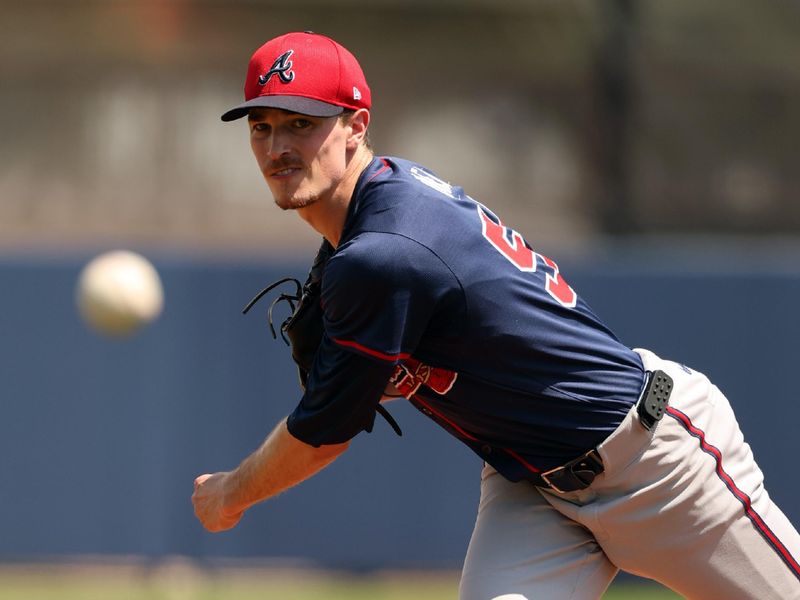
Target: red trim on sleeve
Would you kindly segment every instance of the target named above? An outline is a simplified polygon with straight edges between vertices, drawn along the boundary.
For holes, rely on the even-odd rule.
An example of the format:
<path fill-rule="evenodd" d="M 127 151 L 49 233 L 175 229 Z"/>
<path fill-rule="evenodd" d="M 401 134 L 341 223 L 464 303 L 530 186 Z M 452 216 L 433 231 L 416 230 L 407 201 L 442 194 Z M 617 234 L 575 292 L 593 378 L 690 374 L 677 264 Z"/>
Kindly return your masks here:
<path fill-rule="evenodd" d="M 393 362 L 399 360 L 403 360 L 412 356 L 408 353 L 388 354 L 364 346 L 354 341 L 331 338 L 335 343 L 341 346 L 355 349 L 363 353 L 386 361 Z"/>

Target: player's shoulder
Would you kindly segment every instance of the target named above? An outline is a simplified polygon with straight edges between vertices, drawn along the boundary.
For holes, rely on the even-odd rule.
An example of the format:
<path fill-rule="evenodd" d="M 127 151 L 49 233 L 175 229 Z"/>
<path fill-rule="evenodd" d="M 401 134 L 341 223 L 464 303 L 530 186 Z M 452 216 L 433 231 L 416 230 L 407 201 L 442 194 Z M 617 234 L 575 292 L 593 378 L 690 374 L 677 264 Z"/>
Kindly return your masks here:
<path fill-rule="evenodd" d="M 381 305 L 388 309 L 408 301 L 412 296 L 419 302 L 433 301 L 452 289 L 459 289 L 459 284 L 449 267 L 430 249 L 414 239 L 395 233 L 369 231 L 360 233 L 339 246 L 326 265 L 322 282 L 323 304 L 334 314 L 338 308 L 349 307 Z"/>
<path fill-rule="evenodd" d="M 379 280 L 396 280 L 404 274 L 410 272 L 414 273 L 435 268 L 439 260 L 430 249 L 415 239 L 397 232 L 377 231 L 361 231 L 341 245 L 329 260 L 326 269 L 344 277 L 351 278 Z"/>
<path fill-rule="evenodd" d="M 362 182 L 364 191 L 368 193 L 378 190 L 383 194 L 415 197 L 426 196 L 443 196 L 452 199 L 457 199 L 464 196 L 463 189 L 451 184 L 440 177 L 432 170 L 418 163 L 403 158 L 391 156 L 377 156 L 366 171 Z"/>

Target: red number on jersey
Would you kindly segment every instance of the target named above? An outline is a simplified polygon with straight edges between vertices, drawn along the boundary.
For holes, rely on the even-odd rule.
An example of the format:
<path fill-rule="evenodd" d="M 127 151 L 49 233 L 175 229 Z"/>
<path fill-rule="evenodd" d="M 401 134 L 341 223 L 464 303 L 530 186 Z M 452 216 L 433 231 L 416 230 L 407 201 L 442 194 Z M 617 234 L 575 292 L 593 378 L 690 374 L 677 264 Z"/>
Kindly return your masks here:
<path fill-rule="evenodd" d="M 482 232 L 484 237 L 507 259 L 520 270 L 524 272 L 535 272 L 537 268 L 537 256 L 541 258 L 544 263 L 552 273 L 546 272 L 546 290 L 557 302 L 566 307 L 571 308 L 575 306 L 577 301 L 577 295 L 562 276 L 556 263 L 550 259 L 531 250 L 525 243 L 521 235 L 512 229 L 505 227 L 498 219 L 496 223 L 484 207 L 478 204 L 478 213 L 482 223 Z"/>
<path fill-rule="evenodd" d="M 577 296 L 573 289 L 568 285 L 566 281 L 561 275 L 557 264 L 546 256 L 539 255 L 547 266 L 553 270 L 553 274 L 546 273 L 546 289 L 549 294 L 561 304 L 566 307 L 571 308 L 575 306 L 577 301 Z"/>
<path fill-rule="evenodd" d="M 520 234 L 503 226 L 499 219 L 496 224 L 479 204 L 478 212 L 482 222 L 482 232 L 484 237 L 504 256 L 521 271 L 530 272 L 536 272 L 536 260 L 535 253 L 525 245 L 524 241 Z M 510 233 L 510 240 L 506 235 Z"/>

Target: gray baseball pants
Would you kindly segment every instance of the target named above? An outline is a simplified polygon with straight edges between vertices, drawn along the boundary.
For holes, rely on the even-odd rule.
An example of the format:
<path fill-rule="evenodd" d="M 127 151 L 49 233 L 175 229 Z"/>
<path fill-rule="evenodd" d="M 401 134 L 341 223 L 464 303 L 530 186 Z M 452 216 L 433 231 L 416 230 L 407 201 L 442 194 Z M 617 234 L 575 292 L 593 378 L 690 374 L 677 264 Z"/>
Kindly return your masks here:
<path fill-rule="evenodd" d="M 638 350 L 647 370 L 661 369 L 673 377 L 674 387 L 667 412 L 651 432 L 642 427 L 633 408 L 618 429 L 597 448 L 606 469 L 586 490 L 564 494 L 540 489 L 527 482 L 511 483 L 487 465 L 483 471 L 478 516 L 465 561 L 460 588 L 460 600 L 585 600 L 601 598 L 619 569 L 657 581 L 689 599 L 728 600 L 800 600 L 800 535 L 770 498 L 763 484 L 763 475 L 743 437 L 727 398 L 703 375 L 645 350 Z"/>

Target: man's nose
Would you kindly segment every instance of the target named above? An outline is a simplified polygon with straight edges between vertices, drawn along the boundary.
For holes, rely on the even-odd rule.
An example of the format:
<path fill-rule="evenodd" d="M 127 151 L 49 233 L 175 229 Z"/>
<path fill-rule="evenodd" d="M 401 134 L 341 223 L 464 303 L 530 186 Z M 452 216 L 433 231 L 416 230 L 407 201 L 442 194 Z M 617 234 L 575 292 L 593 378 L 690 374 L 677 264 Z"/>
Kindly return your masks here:
<path fill-rule="evenodd" d="M 270 137 L 268 149 L 268 152 L 271 159 L 277 159 L 289 152 L 288 136 L 276 130 Z"/>

